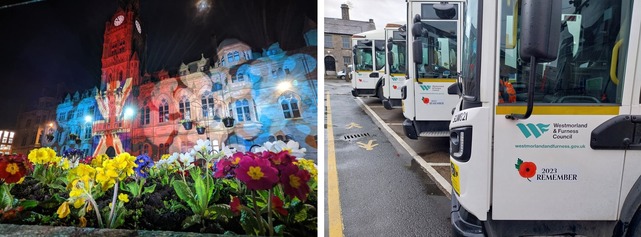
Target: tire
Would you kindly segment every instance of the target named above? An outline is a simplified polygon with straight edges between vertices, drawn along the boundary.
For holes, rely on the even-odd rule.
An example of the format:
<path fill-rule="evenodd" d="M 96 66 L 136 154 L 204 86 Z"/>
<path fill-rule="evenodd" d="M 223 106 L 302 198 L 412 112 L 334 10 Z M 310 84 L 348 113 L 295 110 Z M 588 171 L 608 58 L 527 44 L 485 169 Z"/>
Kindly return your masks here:
<path fill-rule="evenodd" d="M 634 216 L 630 222 L 626 231 L 625 236 L 632 237 L 636 237 L 641 236 L 641 210 L 637 210 L 637 211 Z"/>
<path fill-rule="evenodd" d="M 345 78 L 345 76 L 340 76 L 338 77 L 340 80 L 344 80 Z"/>

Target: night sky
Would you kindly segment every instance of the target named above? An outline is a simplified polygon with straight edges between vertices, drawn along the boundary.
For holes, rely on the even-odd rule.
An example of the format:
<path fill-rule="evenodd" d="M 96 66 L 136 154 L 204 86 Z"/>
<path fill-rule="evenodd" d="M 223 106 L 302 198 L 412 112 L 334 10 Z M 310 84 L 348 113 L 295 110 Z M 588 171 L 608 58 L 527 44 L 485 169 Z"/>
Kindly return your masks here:
<path fill-rule="evenodd" d="M 105 24 L 115 12 L 118 6 L 118 0 L 46 0 L 42 1 L 0 0 L 0 129 L 14 129 L 19 109 L 29 110 L 39 96 L 44 94 L 54 96 L 58 83 L 64 83 L 65 92 L 88 89 L 100 85 L 102 47 Z M 313 0 L 206 0 L 210 7 L 201 12 L 196 6 L 199 0 L 140 0 L 140 14 L 142 29 L 147 41 L 146 61 L 142 62 L 147 73 L 164 69 L 175 72 L 183 61 L 187 63 L 200 59 L 201 54 L 210 58 L 214 53 L 214 45 L 227 38 L 236 38 L 249 44 L 256 52 L 278 41 L 284 50 L 300 48 L 306 45 L 302 34 L 310 28 L 316 28 L 317 16 L 317 3 Z"/>

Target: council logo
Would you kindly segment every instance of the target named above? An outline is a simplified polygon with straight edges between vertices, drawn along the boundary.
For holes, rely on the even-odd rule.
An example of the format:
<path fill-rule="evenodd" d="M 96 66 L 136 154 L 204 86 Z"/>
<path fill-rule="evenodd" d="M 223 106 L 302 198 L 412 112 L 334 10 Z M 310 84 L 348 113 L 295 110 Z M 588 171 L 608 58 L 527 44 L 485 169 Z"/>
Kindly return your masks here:
<path fill-rule="evenodd" d="M 545 124 L 539 123 L 535 125 L 536 124 L 529 123 L 525 124 L 521 123 L 518 123 L 517 126 L 525 137 L 526 138 L 533 136 L 538 139 L 540 136 L 548 131 L 549 124 Z"/>
<path fill-rule="evenodd" d="M 420 87 L 423 91 L 427 91 L 430 90 L 431 86 L 429 85 L 420 85 Z"/>

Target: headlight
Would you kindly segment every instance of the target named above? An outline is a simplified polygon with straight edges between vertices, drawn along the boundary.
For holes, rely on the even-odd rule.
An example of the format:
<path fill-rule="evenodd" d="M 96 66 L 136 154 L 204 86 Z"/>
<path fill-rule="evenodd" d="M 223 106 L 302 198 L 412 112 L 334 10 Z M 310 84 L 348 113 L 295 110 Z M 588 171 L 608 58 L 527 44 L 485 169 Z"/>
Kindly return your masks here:
<path fill-rule="evenodd" d="M 450 156 L 456 160 L 462 162 L 467 162 L 470 158 L 471 154 L 472 134 L 472 127 L 460 127 L 458 128 L 451 129 L 450 136 Z"/>

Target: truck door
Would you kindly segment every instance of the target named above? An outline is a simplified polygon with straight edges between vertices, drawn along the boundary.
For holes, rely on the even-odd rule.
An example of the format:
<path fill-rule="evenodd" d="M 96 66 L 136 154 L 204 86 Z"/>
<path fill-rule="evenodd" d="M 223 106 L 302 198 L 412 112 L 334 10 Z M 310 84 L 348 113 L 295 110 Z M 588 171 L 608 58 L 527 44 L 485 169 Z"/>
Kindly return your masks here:
<path fill-rule="evenodd" d="M 436 120 L 447 121 L 451 118 L 452 109 L 458 100 L 458 95 L 448 95 L 447 88 L 456 81 L 459 69 L 460 60 L 457 56 L 460 51 L 460 32 L 462 27 L 461 6 L 460 2 L 448 1 L 426 2 L 411 2 L 411 15 L 414 19 L 411 25 L 411 39 L 408 43 L 412 59 L 410 69 L 410 76 L 413 88 L 413 94 L 408 93 L 408 97 L 414 98 L 415 121 L 432 121 Z"/>
<path fill-rule="evenodd" d="M 498 63 L 495 94 L 494 141 L 492 172 L 492 218 L 496 220 L 617 220 L 620 202 L 621 183 L 626 155 L 626 149 L 611 145 L 618 143 L 622 147 L 623 133 L 630 132 L 608 125 L 631 115 L 632 89 L 634 82 L 633 71 L 636 57 L 627 57 L 637 51 L 629 52 L 632 0 L 592 1 L 588 4 L 573 4 L 563 0 L 562 7 L 560 46 L 556 61 L 538 64 L 537 71 L 531 71 L 528 63 L 522 62 L 519 55 L 518 44 L 519 21 L 517 1 L 504 0 L 502 4 L 500 46 L 497 58 Z M 524 114 L 528 90 L 534 90 L 534 107 L 532 116 L 527 119 L 514 120 L 505 117 L 511 114 Z M 535 88 L 527 88 L 528 73 L 536 73 Z"/>

